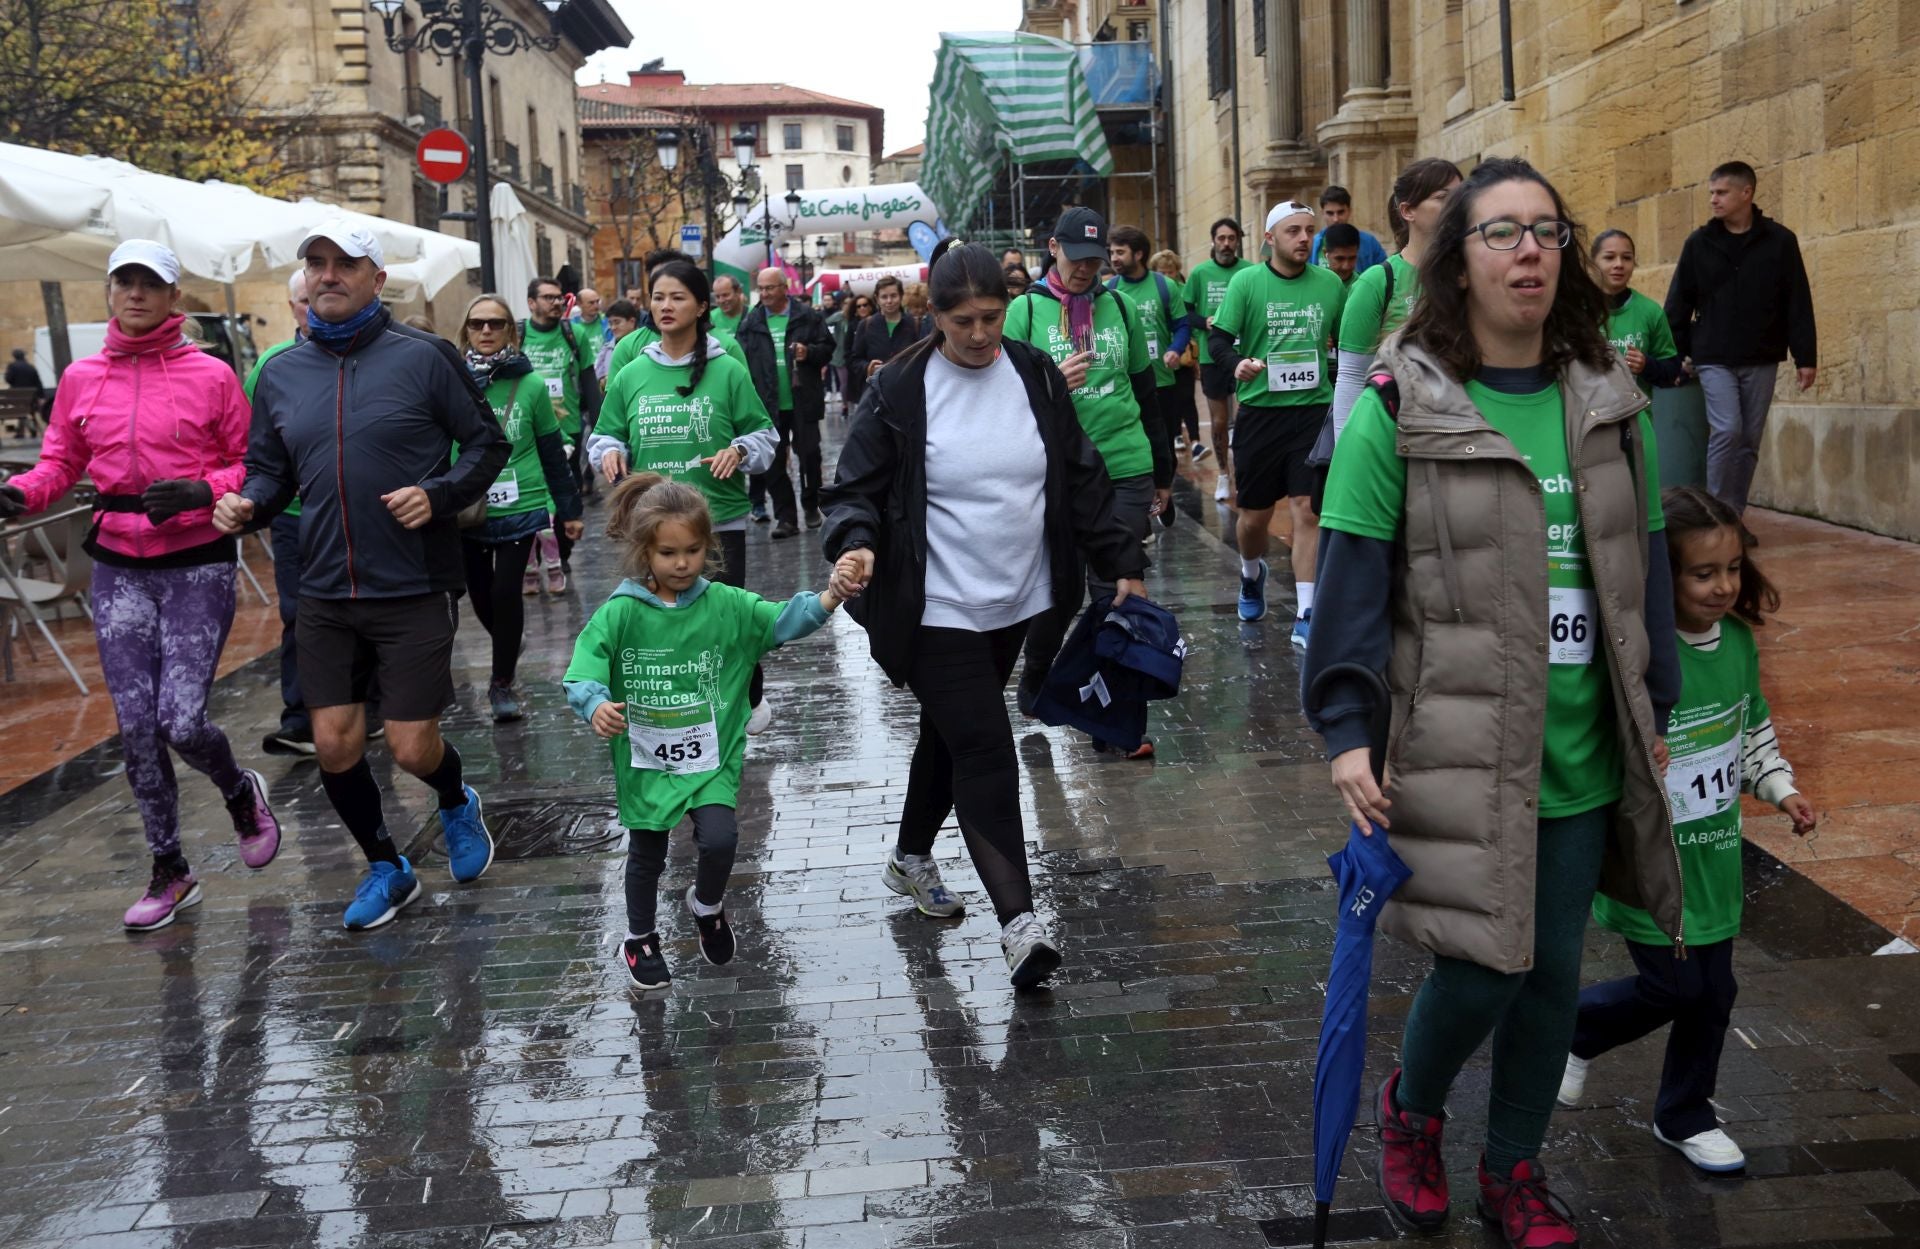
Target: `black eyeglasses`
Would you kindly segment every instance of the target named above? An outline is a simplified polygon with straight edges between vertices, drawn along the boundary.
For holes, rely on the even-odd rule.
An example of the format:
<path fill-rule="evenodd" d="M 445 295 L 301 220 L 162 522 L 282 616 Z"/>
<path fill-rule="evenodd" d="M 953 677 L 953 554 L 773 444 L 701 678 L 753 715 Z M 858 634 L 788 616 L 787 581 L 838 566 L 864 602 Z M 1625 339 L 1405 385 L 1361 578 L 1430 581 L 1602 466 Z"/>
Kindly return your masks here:
<path fill-rule="evenodd" d="M 1561 250 L 1570 244 L 1573 232 L 1571 224 L 1563 220 L 1545 220 L 1526 225 L 1511 219 L 1490 220 L 1468 228 L 1468 233 L 1479 233 L 1488 249 L 1505 251 L 1517 249 L 1526 234 L 1531 233 L 1539 247 L 1548 250 Z"/>
<path fill-rule="evenodd" d="M 510 322 L 504 318 L 469 318 L 466 323 L 466 328 L 471 332 L 481 332 L 491 330 L 498 331 L 505 330 Z"/>

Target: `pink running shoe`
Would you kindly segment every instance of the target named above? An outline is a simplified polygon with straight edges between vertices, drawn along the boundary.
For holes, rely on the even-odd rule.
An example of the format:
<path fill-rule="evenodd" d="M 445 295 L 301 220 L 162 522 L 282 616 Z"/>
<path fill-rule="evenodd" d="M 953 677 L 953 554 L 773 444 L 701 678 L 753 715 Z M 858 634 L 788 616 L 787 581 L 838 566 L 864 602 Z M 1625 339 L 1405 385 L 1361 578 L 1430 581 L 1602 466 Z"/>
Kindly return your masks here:
<path fill-rule="evenodd" d="M 173 870 L 156 862 L 149 886 L 144 896 L 127 910 L 123 918 L 123 926 L 130 931 L 149 931 L 170 925 L 179 910 L 198 903 L 201 898 L 200 886 L 190 868 L 178 874 Z"/>
<path fill-rule="evenodd" d="M 246 866 L 256 870 L 266 867 L 276 857 L 281 841 L 281 828 L 269 805 L 264 778 L 256 771 L 247 768 L 243 773 L 248 788 L 227 805 L 238 837 L 241 857 Z"/>

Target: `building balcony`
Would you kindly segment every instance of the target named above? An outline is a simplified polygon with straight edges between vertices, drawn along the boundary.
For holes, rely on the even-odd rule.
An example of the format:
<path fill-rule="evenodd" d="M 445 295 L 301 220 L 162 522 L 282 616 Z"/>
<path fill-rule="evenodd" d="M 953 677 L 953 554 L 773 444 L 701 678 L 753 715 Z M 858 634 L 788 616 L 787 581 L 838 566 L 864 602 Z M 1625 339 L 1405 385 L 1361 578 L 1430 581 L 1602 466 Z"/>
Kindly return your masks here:
<path fill-rule="evenodd" d="M 440 127 L 443 123 L 442 107 L 440 97 L 417 86 L 406 87 L 404 105 L 407 121 L 411 128 L 423 133 Z"/>
<path fill-rule="evenodd" d="M 536 161 L 533 166 L 533 186 L 536 191 L 550 200 L 557 202 L 555 178 L 552 166 Z"/>
<path fill-rule="evenodd" d="M 1095 108 L 1138 109 L 1152 108 L 1160 80 L 1150 44 L 1145 42 L 1101 42 L 1078 46 L 1082 69 Z"/>
<path fill-rule="evenodd" d="M 518 145 L 501 140 L 495 140 L 491 157 L 492 173 L 503 179 L 515 182 L 521 181 L 520 151 Z"/>

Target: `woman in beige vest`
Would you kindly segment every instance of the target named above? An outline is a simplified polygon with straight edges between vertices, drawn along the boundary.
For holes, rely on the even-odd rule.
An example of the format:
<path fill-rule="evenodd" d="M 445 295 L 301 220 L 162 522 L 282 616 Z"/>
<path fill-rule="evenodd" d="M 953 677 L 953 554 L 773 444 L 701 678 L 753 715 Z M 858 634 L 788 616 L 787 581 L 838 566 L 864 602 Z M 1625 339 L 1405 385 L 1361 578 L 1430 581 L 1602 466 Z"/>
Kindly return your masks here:
<path fill-rule="evenodd" d="M 1579 1244 L 1570 1210 L 1548 1190 L 1538 1159 L 1575 1020 L 1582 935 L 1596 887 L 1646 907 L 1680 945 L 1680 877 L 1663 787 L 1665 718 L 1678 693 L 1671 596 L 1647 403 L 1601 333 L 1607 313 L 1570 214 L 1555 189 L 1524 160 L 1487 161 L 1451 197 L 1420 271 L 1423 296 L 1405 327 L 1382 345 L 1368 390 L 1355 405 L 1332 464 L 1322 521 L 1327 535 L 1306 678 L 1346 660 L 1384 670 L 1394 699 L 1386 798 L 1368 766 L 1365 694 L 1336 684 L 1314 721 L 1328 742 L 1334 781 L 1355 820 L 1385 826 L 1414 875 L 1383 911 L 1382 928 L 1433 952 L 1435 965 L 1409 1012 L 1399 1069 L 1380 1088 L 1381 1183 L 1388 1210 L 1407 1229 L 1432 1233 L 1446 1220 L 1449 1190 L 1441 1150 L 1447 1093 L 1465 1062 L 1492 1037 L 1492 1093 L 1479 1176 L 1479 1211 L 1515 1249 Z"/>

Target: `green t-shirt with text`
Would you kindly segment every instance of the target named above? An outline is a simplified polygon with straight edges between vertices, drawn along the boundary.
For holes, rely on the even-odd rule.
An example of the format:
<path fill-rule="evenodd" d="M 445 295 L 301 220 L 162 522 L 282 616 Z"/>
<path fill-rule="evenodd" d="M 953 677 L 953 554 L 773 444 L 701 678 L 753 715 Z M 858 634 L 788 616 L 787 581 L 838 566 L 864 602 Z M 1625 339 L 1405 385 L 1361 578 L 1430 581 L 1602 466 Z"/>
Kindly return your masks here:
<path fill-rule="evenodd" d="M 749 512 L 746 473 L 738 471 L 724 481 L 713 478 L 710 467 L 701 461 L 733 443 L 739 436 L 772 426 L 745 366 L 724 355 L 706 361 L 699 386 L 688 396 L 679 395 L 677 388 L 688 384 L 692 365 L 666 366 L 643 354 L 610 378 L 596 433 L 625 442 L 631 471 L 653 471 L 695 486 L 706 496 L 716 524 L 733 520 Z"/>
<path fill-rule="evenodd" d="M 712 724 L 699 749 L 716 754 L 720 765 L 708 771 L 656 771 L 632 766 L 632 732 L 616 735 L 610 743 L 621 825 L 631 829 L 671 831 L 693 807 L 707 805 L 735 807 L 744 752 L 749 690 L 754 665 L 776 646 L 775 626 L 783 606 L 744 590 L 710 581 L 696 598 L 668 608 L 627 594 L 616 594 L 598 609 L 578 637 L 564 680 L 606 685 L 612 702 L 624 703 L 627 721 L 669 730 Z"/>
<path fill-rule="evenodd" d="M 541 376 L 536 371 L 515 379 L 494 379 L 483 392 L 511 446 L 509 461 L 487 490 L 487 517 L 494 518 L 552 508 L 552 499 L 535 443 L 539 435 L 560 433 L 556 417 Z"/>
<path fill-rule="evenodd" d="M 1418 299 L 1420 290 L 1417 269 L 1396 253 L 1383 265 L 1377 265 L 1356 276 L 1351 284 L 1339 326 L 1338 351 L 1371 360 L 1380 342 L 1406 320 Z M 1386 284 L 1389 269 L 1394 279 L 1391 307 L 1388 303 Z"/>
<path fill-rule="evenodd" d="M 1189 275 L 1183 294 L 1184 302 L 1200 321 L 1193 328 L 1199 341 L 1198 360 L 1202 363 L 1213 363 L 1206 334 L 1209 324 L 1224 301 L 1230 279 L 1253 262 L 1240 258 L 1232 268 L 1222 266 L 1210 257 L 1196 266 Z"/>
<path fill-rule="evenodd" d="M 575 329 L 562 320 L 547 330 L 540 330 L 530 321 L 525 323 L 522 348 L 542 380 L 561 430 L 569 442 L 577 442 L 582 428 L 579 380 L 582 369 L 591 375 L 598 355 L 599 341 L 595 336 Z M 574 346 L 570 348 L 566 339 L 569 329 L 573 332 Z"/>
<path fill-rule="evenodd" d="M 1146 336 L 1147 353 L 1152 362 L 1157 388 L 1175 385 L 1175 372 L 1164 364 L 1164 354 L 1170 349 L 1174 332 L 1172 324 L 1186 316 L 1187 309 L 1179 286 L 1162 275 L 1149 270 L 1139 281 L 1131 281 L 1123 277 L 1117 278 L 1114 289 L 1133 304 L 1137 318 Z M 1167 300 L 1163 304 L 1161 292 L 1163 282 Z"/>
<path fill-rule="evenodd" d="M 297 336 L 270 346 L 258 357 L 255 364 L 244 379 L 243 388 L 247 398 L 251 402 L 262 368 L 269 359 L 297 345 L 302 340 Z M 288 516 L 297 517 L 301 514 L 301 502 L 297 493 L 281 514 Z"/>
<path fill-rule="evenodd" d="M 1330 404 L 1333 392 L 1330 340 L 1341 313 L 1346 288 L 1336 274 L 1311 264 L 1289 279 L 1264 262 L 1236 272 L 1214 320 L 1217 327 L 1237 338 L 1241 355 L 1266 363 L 1266 369 L 1237 385 L 1241 405 L 1266 408 Z"/>
<path fill-rule="evenodd" d="M 1609 343 L 1624 362 L 1627 347 L 1637 348 L 1650 360 L 1666 359 L 1679 355 L 1663 306 L 1638 291 L 1630 291 L 1624 305 L 1610 312 L 1606 328 Z M 1642 374 L 1635 378 L 1643 392 L 1651 397 L 1652 387 Z"/>
<path fill-rule="evenodd" d="M 791 366 L 786 349 L 786 339 L 790 314 L 774 314 L 768 313 L 767 322 L 772 339 L 777 371 L 777 396 L 778 406 L 781 411 L 792 411 L 793 401 L 791 379 Z"/>
<path fill-rule="evenodd" d="M 1722 619 L 1718 645 L 1709 652 L 1680 641 L 1681 699 L 1671 714 L 1667 741 L 1671 759 L 1665 779 L 1684 884 L 1684 932 L 1688 944 L 1705 945 L 1731 939 L 1740 932 L 1744 898 L 1740 798 L 1744 777 L 1744 734 L 1771 717 L 1760 687 L 1757 645 L 1749 626 L 1731 615 Z M 1595 921 L 1631 941 L 1664 946 L 1671 942 L 1646 911 L 1599 894 L 1592 904 Z"/>
<path fill-rule="evenodd" d="M 1091 350 L 1095 353 L 1084 382 L 1070 393 L 1075 412 L 1083 429 L 1103 457 L 1109 477 L 1115 482 L 1153 472 L 1152 450 L 1132 388 L 1131 375 L 1148 369 L 1147 342 L 1130 303 L 1098 285 L 1093 288 Z M 1028 293 L 1012 301 L 1005 318 L 1005 336 L 1034 345 L 1059 362 L 1076 353 L 1068 330 L 1066 306 L 1054 298 Z"/>
<path fill-rule="evenodd" d="M 1578 814 L 1614 802 L 1621 796 L 1624 764 L 1614 721 L 1610 673 L 1599 640 L 1599 617 L 1582 534 L 1566 442 L 1563 402 L 1558 382 L 1532 394 L 1505 394 L 1470 380 L 1465 391 L 1496 434 L 1523 458 L 1541 485 L 1547 535 L 1548 587 L 1548 680 L 1539 815 L 1548 819 Z M 1404 514 L 1407 463 L 1398 455 L 1394 421 L 1371 388 L 1357 400 L 1333 458 L 1320 522 L 1323 527 L 1385 541 L 1397 541 Z M 1659 499 L 1658 463 L 1651 421 L 1644 411 L 1638 418 L 1643 441 L 1649 530 L 1664 529 Z"/>

